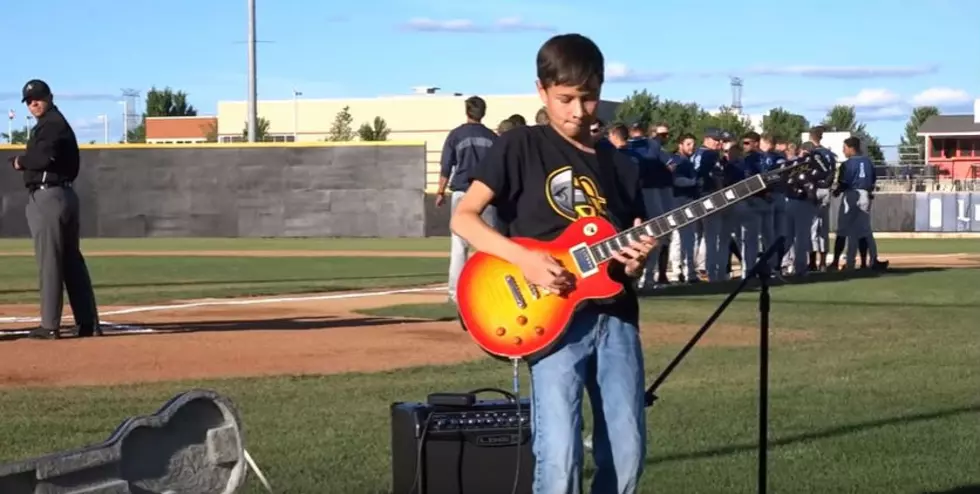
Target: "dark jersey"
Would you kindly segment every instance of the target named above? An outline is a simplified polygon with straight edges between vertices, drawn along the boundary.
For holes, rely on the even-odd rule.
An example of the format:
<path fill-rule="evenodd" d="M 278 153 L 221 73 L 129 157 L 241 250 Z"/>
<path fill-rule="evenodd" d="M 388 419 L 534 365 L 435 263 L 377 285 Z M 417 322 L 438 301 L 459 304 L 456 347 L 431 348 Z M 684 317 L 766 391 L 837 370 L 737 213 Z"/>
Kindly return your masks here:
<path fill-rule="evenodd" d="M 71 127 L 57 107 L 53 105 L 37 122 L 26 145 L 26 151 L 19 161 L 24 168 L 23 179 L 27 187 L 73 181 L 78 177 L 80 162 L 80 155 L 76 137 Z"/>
<path fill-rule="evenodd" d="M 626 154 L 610 146 L 598 146 L 593 154 L 580 150 L 561 136 L 551 127 L 546 125 L 521 127 L 504 133 L 493 146 L 487 156 L 473 171 L 472 178 L 486 184 L 496 194 L 492 203 L 496 208 L 498 216 L 509 225 L 507 235 L 542 240 L 553 240 L 571 223 L 581 217 L 602 217 L 620 229 L 630 228 L 635 218 L 646 218 L 637 167 Z M 625 291 L 613 300 L 596 304 L 605 312 L 636 324 L 638 317 L 638 306 L 632 281 L 623 275 L 621 266 L 615 265 L 611 270 L 614 278 L 623 283 Z"/>

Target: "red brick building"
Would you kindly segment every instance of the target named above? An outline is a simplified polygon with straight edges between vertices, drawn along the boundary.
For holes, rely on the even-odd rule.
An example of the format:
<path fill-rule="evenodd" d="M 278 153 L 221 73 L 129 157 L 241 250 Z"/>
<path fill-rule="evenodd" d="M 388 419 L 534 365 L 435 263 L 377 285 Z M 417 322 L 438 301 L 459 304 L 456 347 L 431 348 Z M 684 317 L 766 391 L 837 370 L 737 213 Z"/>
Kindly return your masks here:
<path fill-rule="evenodd" d="M 940 178 L 957 179 L 980 179 L 980 99 L 974 103 L 973 115 L 940 115 L 929 118 L 919 129 L 918 136 L 925 138 L 925 165 L 933 166 Z"/>
<path fill-rule="evenodd" d="M 208 142 L 209 138 L 213 142 L 217 135 L 217 128 L 218 122 L 217 117 L 199 116 L 192 117 L 146 117 L 146 142 L 152 144 L 187 144 Z"/>

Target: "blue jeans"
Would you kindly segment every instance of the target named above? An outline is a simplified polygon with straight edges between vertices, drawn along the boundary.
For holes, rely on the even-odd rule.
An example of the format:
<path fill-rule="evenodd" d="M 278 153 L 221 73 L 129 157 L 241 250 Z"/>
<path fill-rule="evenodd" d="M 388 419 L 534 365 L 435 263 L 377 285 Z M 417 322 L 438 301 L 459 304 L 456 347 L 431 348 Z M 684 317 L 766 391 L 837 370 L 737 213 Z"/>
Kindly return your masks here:
<path fill-rule="evenodd" d="M 594 416 L 593 437 L 593 454 L 597 468 L 590 491 L 594 494 L 631 494 L 636 492 L 638 481 L 643 471 L 646 449 L 643 357 L 638 328 L 617 318 L 598 313 L 594 308 L 587 307 L 576 314 L 565 334 L 551 353 L 531 364 L 533 449 L 536 459 L 533 489 L 534 494 L 582 494 L 583 445 L 582 440 L 582 409 L 583 387 L 588 390 Z"/>

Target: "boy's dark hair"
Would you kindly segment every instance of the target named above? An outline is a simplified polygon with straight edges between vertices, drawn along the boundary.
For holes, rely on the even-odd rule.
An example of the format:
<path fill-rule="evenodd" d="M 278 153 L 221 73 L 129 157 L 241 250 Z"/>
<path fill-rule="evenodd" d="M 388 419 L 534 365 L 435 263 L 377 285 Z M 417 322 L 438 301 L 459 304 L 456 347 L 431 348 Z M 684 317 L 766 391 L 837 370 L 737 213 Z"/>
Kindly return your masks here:
<path fill-rule="evenodd" d="M 610 128 L 609 131 L 610 136 L 614 135 L 619 138 L 623 140 L 627 140 L 629 136 L 628 130 L 627 126 L 621 123 L 618 123 Z"/>
<path fill-rule="evenodd" d="M 522 115 L 518 114 L 514 114 L 506 119 L 510 121 L 516 126 L 526 126 L 527 124 L 526 119 Z"/>
<path fill-rule="evenodd" d="M 604 82 L 604 56 L 596 44 L 590 39 L 579 34 L 563 34 L 554 36 L 544 43 L 538 51 L 536 60 L 537 70 L 537 77 L 541 84 L 546 89 L 557 85 L 579 87 L 594 91 L 599 89 Z"/>
<path fill-rule="evenodd" d="M 822 140 L 825 130 L 824 126 L 819 125 L 810 128 L 809 132 L 809 136 L 811 140 Z"/>
<path fill-rule="evenodd" d="M 688 139 L 694 140 L 696 141 L 694 134 L 690 133 L 684 133 L 679 136 L 677 141 L 678 145 L 679 145 Z"/>
<path fill-rule="evenodd" d="M 750 140 L 754 142 L 759 142 L 761 137 L 760 134 L 754 131 L 750 131 L 750 132 L 745 133 L 742 138 Z"/>
<path fill-rule="evenodd" d="M 547 108 L 543 107 L 537 111 L 535 118 L 536 125 L 545 125 L 549 124 L 549 117 L 547 113 Z"/>
<path fill-rule="evenodd" d="M 766 133 L 762 135 L 762 139 L 769 142 L 773 145 L 779 144 L 779 143 L 783 142 L 780 138 L 774 135 L 769 133 Z"/>
<path fill-rule="evenodd" d="M 847 138 L 843 141 L 844 145 L 848 147 L 853 149 L 857 153 L 861 153 L 861 140 L 857 137 L 854 136 Z"/>
<path fill-rule="evenodd" d="M 478 96 L 473 96 L 465 100 L 465 111 L 467 118 L 476 121 L 482 121 L 486 113 L 486 102 Z"/>

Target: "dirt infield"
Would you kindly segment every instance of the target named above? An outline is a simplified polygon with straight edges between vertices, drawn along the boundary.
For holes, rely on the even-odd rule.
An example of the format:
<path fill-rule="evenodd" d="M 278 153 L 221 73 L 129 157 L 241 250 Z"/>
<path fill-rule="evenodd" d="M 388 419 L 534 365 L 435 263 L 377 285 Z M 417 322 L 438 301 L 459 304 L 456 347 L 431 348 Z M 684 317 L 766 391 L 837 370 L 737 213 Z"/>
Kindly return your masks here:
<path fill-rule="evenodd" d="M 185 301 L 152 307 L 101 307 L 103 319 L 115 325 L 130 325 L 146 333 L 110 334 L 102 338 L 36 341 L 16 337 L 0 342 L 0 387 L 90 385 L 207 378 L 378 371 L 418 365 L 457 363 L 486 357 L 457 323 L 404 320 L 366 316 L 355 312 L 363 309 L 411 303 L 438 303 L 446 300 L 443 290 L 423 292 L 368 295 L 356 292 L 259 299 Z M 951 255 L 891 256 L 892 267 L 936 266 L 949 267 L 980 266 L 979 256 Z M 701 340 L 708 345 L 755 345 L 757 329 L 720 325 Z M 650 324 L 643 327 L 643 340 L 648 344 L 686 342 L 699 325 L 679 326 Z M 36 305 L 0 305 L 0 315 L 7 317 L 36 317 Z M 798 340 L 812 337 L 807 331 L 781 332 L 775 340 Z M 32 323 L 0 323 L 0 336 L 6 331 L 30 328 Z M 433 255 L 437 253 L 416 252 L 399 255 Z M 317 255 L 338 255 L 336 250 Z"/>
<path fill-rule="evenodd" d="M 415 257 L 432 258 L 449 257 L 449 251 L 384 251 L 318 250 L 200 250 L 190 251 L 176 250 L 154 251 L 93 251 L 83 253 L 87 257 L 267 257 L 271 258 L 282 257 Z M 22 251 L 10 251 L 8 252 L 0 252 L 0 256 L 15 257 L 34 256 L 34 252 Z"/>

